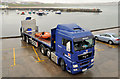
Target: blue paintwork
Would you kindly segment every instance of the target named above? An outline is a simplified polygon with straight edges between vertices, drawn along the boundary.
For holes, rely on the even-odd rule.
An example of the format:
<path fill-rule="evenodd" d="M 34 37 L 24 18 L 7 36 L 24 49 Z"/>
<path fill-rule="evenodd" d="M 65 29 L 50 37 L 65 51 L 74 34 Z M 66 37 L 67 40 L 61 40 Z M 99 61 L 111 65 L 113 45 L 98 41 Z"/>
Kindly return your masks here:
<path fill-rule="evenodd" d="M 67 66 L 66 65 L 66 70 L 73 74 L 75 74 L 79 72 L 82 72 L 82 69 L 79 68 L 86 66 L 84 65 L 81 65 L 80 67 L 80 63 L 85 63 L 83 62 L 89 61 L 89 62 L 88 64 L 85 64 L 90 66 L 86 67 L 88 69 L 92 67 L 94 65 L 91 65 L 93 62 L 90 62 L 92 58 L 93 60 L 94 58 L 94 45 L 93 47 L 85 50 L 80 50 L 82 51 L 75 52 L 74 49 L 73 44 L 74 46 L 73 41 L 75 38 L 81 38 L 89 36 L 93 36 L 91 32 L 90 31 L 86 31 L 79 26 L 75 24 L 59 24 L 58 23 L 57 28 L 50 30 L 53 31 L 54 29 L 54 32 L 50 33 L 54 35 L 53 36 L 56 42 L 55 45 L 53 44 L 53 42 L 52 40 L 51 46 L 54 46 L 52 47 L 56 46 L 55 47 L 55 53 L 58 58 L 57 59 L 58 62 L 61 57 L 65 62 Z M 63 44 L 62 46 L 62 38 L 64 38 L 71 41 L 72 43 L 72 53 L 67 51 L 66 52 L 66 48 Z M 81 60 L 78 59 L 78 55 L 80 55 L 84 53 L 85 51 L 86 53 L 86 50 L 88 50 L 88 52 L 92 52 L 92 53 L 91 57 Z M 77 71 L 74 71 L 72 70 L 76 68 L 73 68 L 73 66 L 74 64 L 78 64 Z M 70 54 L 70 58 L 66 57 L 65 54 L 68 55 L 68 53 Z M 74 30 L 74 29 L 78 29 L 79 30 Z M 59 64 L 59 62 L 56 63 Z"/>
<path fill-rule="evenodd" d="M 80 38 L 90 36 L 93 34 L 89 31 L 86 31 L 76 24 L 58 24 L 57 29 L 58 33 L 66 36 L 67 37 L 71 38 L 71 40 L 75 38 Z M 79 30 L 73 30 L 75 29 L 81 29 Z"/>
<path fill-rule="evenodd" d="M 26 17 L 26 20 L 31 20 L 31 17 Z"/>
<path fill-rule="evenodd" d="M 32 31 L 32 28 L 28 28 L 27 31 Z"/>

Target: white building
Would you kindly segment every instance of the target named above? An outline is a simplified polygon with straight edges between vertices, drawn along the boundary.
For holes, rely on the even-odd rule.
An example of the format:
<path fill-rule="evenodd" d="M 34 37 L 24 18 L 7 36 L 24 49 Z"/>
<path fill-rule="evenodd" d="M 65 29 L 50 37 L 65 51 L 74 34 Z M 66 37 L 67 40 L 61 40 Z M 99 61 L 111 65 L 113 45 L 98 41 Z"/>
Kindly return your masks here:
<path fill-rule="evenodd" d="M 0 5 L 0 8 L 8 8 L 8 6 L 2 5 Z"/>

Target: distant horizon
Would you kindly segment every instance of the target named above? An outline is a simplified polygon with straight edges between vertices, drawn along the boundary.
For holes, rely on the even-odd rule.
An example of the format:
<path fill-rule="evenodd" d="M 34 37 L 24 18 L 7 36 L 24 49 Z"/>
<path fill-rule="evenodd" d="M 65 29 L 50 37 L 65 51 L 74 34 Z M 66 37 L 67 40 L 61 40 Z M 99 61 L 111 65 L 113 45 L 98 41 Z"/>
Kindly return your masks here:
<path fill-rule="evenodd" d="M 71 4 L 75 4 L 88 3 L 106 3 L 115 2 L 119 2 L 119 0 L 1 0 L 1 2 L 34 2 L 47 3 L 62 3 Z"/>

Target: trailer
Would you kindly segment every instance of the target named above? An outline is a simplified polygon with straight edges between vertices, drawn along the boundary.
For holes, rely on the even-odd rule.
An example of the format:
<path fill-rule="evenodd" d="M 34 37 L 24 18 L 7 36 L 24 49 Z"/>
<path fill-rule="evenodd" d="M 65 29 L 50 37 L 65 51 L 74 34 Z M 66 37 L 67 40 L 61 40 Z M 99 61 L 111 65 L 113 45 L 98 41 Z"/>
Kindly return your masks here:
<path fill-rule="evenodd" d="M 51 29 L 51 38 L 49 39 L 42 39 L 38 37 L 35 37 L 35 33 L 38 33 L 38 27 L 36 25 L 36 20 L 34 19 L 30 20 L 25 20 L 21 21 L 21 31 L 22 39 L 28 43 L 29 43 L 38 48 L 39 48 L 41 53 L 46 56 L 60 66 L 63 71 L 65 71 L 65 70 L 72 74 L 75 74 L 80 72 L 84 72 L 90 68 L 94 65 L 94 58 L 95 50 L 94 48 L 95 44 L 95 40 L 93 34 L 89 31 L 85 30 L 76 24 L 58 24 L 56 28 Z M 28 31 L 27 29 L 32 29 Z"/>

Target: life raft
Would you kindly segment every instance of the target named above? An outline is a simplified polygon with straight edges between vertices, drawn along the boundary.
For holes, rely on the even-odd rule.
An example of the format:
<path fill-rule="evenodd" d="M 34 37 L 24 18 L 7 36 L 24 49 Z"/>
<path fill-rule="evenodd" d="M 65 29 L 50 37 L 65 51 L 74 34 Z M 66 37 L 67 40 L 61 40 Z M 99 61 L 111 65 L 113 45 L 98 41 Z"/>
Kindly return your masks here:
<path fill-rule="evenodd" d="M 41 38 L 46 39 L 51 37 L 51 34 L 48 32 L 43 32 L 39 33 L 36 33 L 35 36 Z"/>

